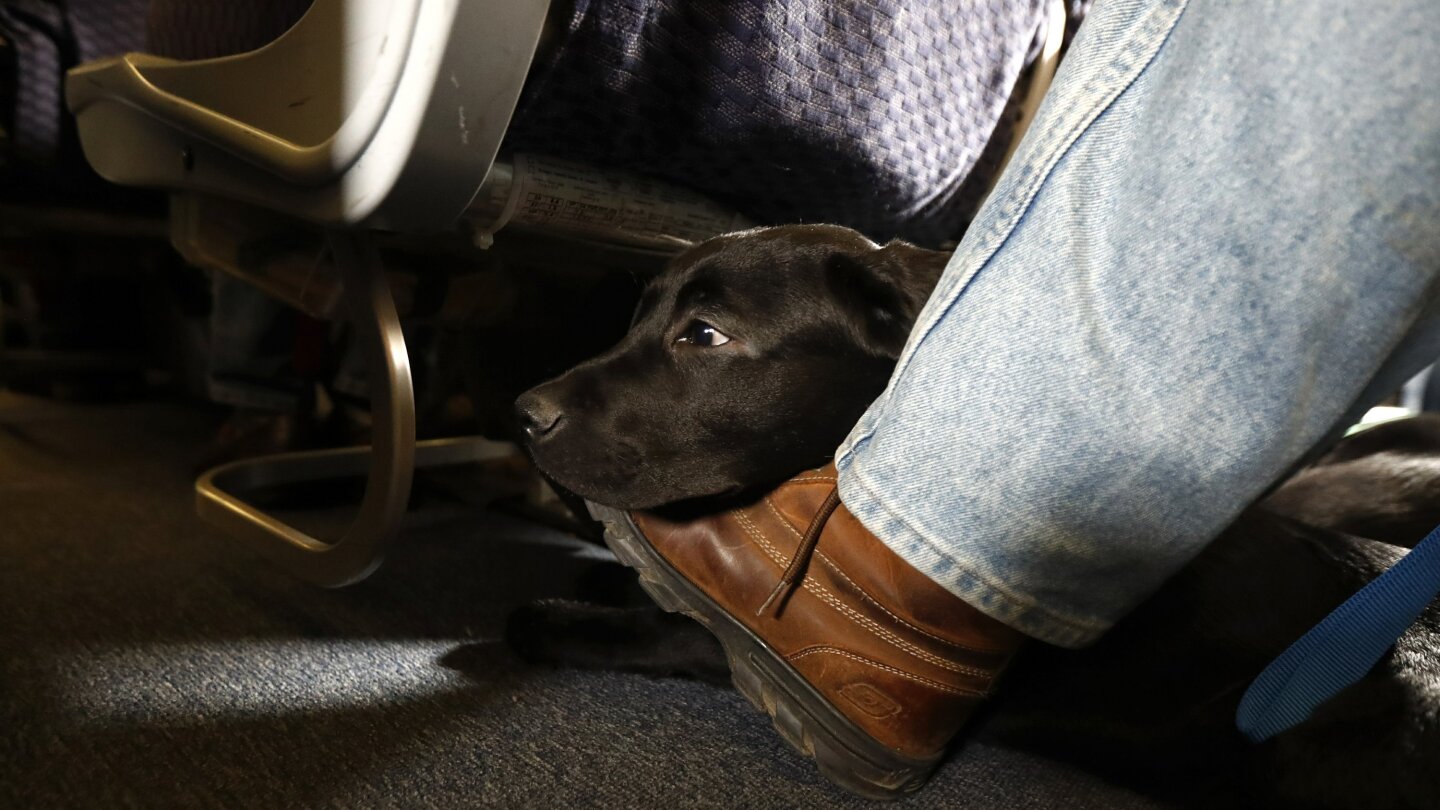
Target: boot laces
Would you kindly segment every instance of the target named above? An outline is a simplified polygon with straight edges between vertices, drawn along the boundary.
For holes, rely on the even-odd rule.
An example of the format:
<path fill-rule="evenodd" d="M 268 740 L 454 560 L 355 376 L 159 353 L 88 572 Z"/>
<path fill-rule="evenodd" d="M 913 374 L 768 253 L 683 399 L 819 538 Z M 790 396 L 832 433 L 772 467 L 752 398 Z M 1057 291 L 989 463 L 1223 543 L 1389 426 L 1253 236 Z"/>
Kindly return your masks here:
<path fill-rule="evenodd" d="M 756 616 L 762 616 L 774 604 L 776 617 L 783 610 L 783 606 L 799 583 L 817 546 L 824 527 L 829 518 L 840 504 L 838 488 L 832 488 L 808 527 L 776 586 L 756 612 Z"/>

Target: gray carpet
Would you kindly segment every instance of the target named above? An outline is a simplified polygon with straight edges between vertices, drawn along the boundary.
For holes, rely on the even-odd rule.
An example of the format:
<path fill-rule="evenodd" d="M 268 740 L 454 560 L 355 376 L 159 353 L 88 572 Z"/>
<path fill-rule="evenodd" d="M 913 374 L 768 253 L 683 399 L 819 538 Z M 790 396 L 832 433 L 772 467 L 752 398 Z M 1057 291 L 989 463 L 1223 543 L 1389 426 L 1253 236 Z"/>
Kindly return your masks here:
<path fill-rule="evenodd" d="M 463 506 L 429 503 L 417 513 L 388 564 L 366 583 L 334 592 L 297 583 L 231 543 L 194 517 L 188 467 L 215 426 L 213 414 L 174 403 L 58 407 L 0 394 L 0 807 L 346 807 L 853 807 L 869 804 L 830 787 L 735 693 L 697 683 L 526 667 L 498 641 L 505 614 L 518 603 L 571 593 L 576 576 L 603 552 L 536 525 Z M 946 764 L 929 787 L 901 806 L 958 808 L 1149 808 L 1148 802 L 1071 769 L 996 747 L 970 746 Z M 464 672 L 445 662 L 464 655 Z"/>

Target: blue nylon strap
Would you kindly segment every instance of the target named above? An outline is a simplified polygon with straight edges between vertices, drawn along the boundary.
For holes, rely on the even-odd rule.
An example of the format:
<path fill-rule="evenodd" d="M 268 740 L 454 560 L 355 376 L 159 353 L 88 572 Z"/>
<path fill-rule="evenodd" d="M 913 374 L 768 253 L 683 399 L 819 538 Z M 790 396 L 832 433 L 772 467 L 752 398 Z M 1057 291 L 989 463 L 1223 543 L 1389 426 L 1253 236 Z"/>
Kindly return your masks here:
<path fill-rule="evenodd" d="M 1440 527 L 1435 529 L 1402 559 L 1347 600 L 1272 662 L 1249 687 L 1240 703 L 1236 719 L 1240 732 L 1253 742 L 1261 742 L 1307 719 L 1315 708 L 1367 674 L 1440 591 Z"/>

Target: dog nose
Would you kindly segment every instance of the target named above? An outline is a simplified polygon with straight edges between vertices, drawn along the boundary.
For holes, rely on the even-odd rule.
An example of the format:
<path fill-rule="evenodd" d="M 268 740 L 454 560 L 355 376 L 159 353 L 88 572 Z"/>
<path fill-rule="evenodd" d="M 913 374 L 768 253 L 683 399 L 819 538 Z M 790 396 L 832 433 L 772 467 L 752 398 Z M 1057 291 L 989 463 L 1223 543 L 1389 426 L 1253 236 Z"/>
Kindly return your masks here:
<path fill-rule="evenodd" d="M 516 403 L 517 412 L 523 429 L 527 437 L 532 441 L 541 439 L 553 433 L 563 418 L 563 411 L 557 403 L 533 391 L 521 396 Z"/>

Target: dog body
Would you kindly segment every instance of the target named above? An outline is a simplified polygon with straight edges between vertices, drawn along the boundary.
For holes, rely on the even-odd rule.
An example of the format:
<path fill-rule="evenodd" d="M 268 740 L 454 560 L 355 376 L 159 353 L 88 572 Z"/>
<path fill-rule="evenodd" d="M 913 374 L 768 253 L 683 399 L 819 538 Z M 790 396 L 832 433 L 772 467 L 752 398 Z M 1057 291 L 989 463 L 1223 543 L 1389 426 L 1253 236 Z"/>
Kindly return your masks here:
<path fill-rule="evenodd" d="M 1245 688 L 1268 662 L 1440 521 L 1440 417 L 1381 427 L 1352 438 L 1248 511 L 1170 583 L 1093 647 L 1074 652 L 1033 644 L 971 733 L 1074 763 L 1172 800 L 1190 804 L 1343 807 L 1440 807 L 1440 734 L 1440 610 L 1433 605 L 1367 677 L 1320 708 L 1310 720 L 1259 747 L 1247 744 L 1234 728 L 1234 711 Z M 616 348 L 523 395 L 517 403 L 536 464 L 560 485 L 589 499 L 626 508 L 707 509 L 763 491 L 802 470 L 823 464 L 886 383 L 915 319 L 948 256 L 897 242 L 880 247 L 845 229 L 828 226 L 783 226 L 720 237 L 684 253 L 644 294 L 630 332 Z M 510 641 L 530 659 L 722 680 L 727 669 L 720 648 L 692 623 L 648 608 L 550 605 L 522 609 L 512 620 Z"/>

